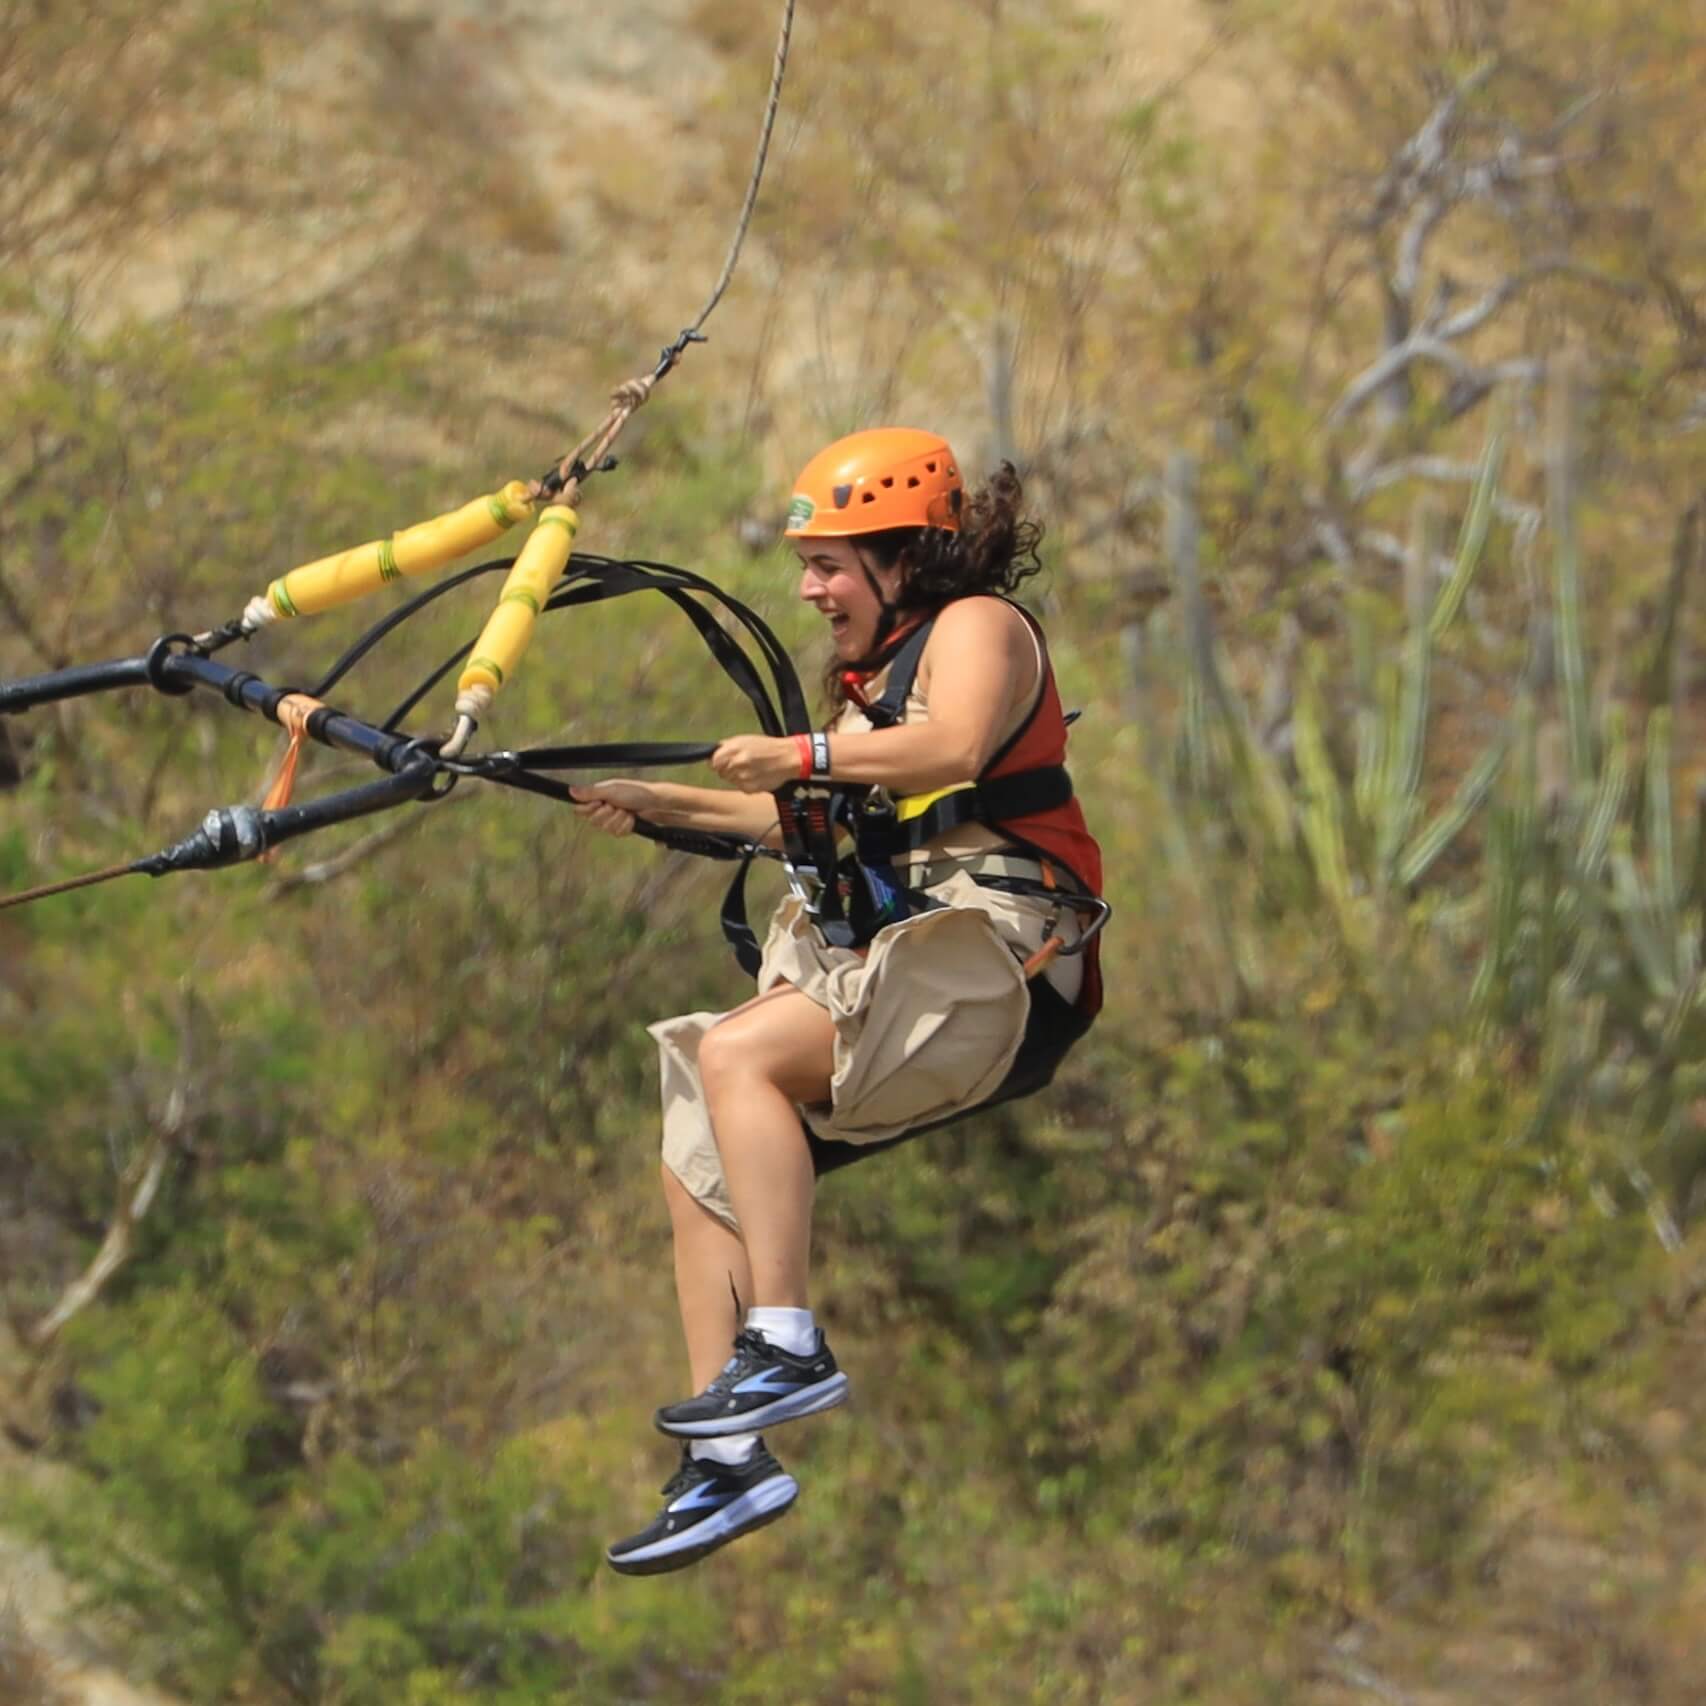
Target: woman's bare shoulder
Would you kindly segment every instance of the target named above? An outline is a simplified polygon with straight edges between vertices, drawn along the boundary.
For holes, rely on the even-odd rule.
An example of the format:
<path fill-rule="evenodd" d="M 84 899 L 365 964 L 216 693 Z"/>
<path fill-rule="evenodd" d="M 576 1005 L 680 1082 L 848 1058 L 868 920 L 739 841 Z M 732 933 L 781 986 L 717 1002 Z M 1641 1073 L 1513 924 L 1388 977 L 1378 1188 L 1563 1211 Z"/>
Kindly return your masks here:
<path fill-rule="evenodd" d="M 985 647 L 1000 643 L 1016 655 L 1030 649 L 1029 623 L 1017 606 L 998 596 L 978 594 L 953 600 L 938 612 L 930 643 L 933 647 L 940 640 L 954 646 L 969 642 Z"/>
<path fill-rule="evenodd" d="M 920 663 L 919 689 L 927 694 L 938 668 L 945 667 L 957 675 L 967 668 L 980 673 L 992 668 L 1006 677 L 1010 702 L 1016 705 L 1025 701 L 1036 688 L 1041 651 L 1026 618 L 1016 606 L 994 595 L 972 595 L 951 602 L 940 611 Z"/>

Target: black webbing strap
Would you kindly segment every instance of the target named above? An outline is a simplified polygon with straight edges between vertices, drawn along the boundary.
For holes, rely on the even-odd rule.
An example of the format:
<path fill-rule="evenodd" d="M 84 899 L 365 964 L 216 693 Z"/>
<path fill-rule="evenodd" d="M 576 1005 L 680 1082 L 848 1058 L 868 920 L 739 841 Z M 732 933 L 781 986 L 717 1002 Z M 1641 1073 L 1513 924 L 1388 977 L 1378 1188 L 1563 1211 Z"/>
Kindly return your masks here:
<path fill-rule="evenodd" d="M 585 556 L 572 559 L 567 578 L 547 602 L 548 611 L 642 590 L 655 590 L 670 598 L 692 622 L 716 660 L 754 706 L 765 733 L 810 732 L 810 718 L 804 692 L 790 658 L 770 627 L 749 607 L 703 577 L 672 566 L 638 560 L 618 561 Z M 774 702 L 741 647 L 704 607 L 688 595 L 694 592 L 716 602 L 747 631 L 775 681 Z"/>
<path fill-rule="evenodd" d="M 857 817 L 860 858 L 880 861 L 891 860 L 898 854 L 914 851 L 950 831 L 972 823 L 997 828 L 1009 822 L 1059 808 L 1074 798 L 1070 775 L 1064 766 L 1050 765 L 972 783 L 943 796 L 917 815 L 902 821 L 887 813 L 860 812 Z"/>
<path fill-rule="evenodd" d="M 526 748 L 518 752 L 494 754 L 493 758 L 513 761 L 522 768 L 533 770 L 612 768 L 654 768 L 703 763 L 715 752 L 717 742 L 644 742 L 624 741 Z"/>
<path fill-rule="evenodd" d="M 742 969 L 756 980 L 761 967 L 762 951 L 757 936 L 749 921 L 746 893 L 746 882 L 757 848 L 753 847 L 743 856 L 726 892 L 719 914 L 719 922 L 725 939 Z"/>
<path fill-rule="evenodd" d="M 884 729 L 894 726 L 903 720 L 906 701 L 912 689 L 922 657 L 935 623 L 935 617 L 931 617 L 910 634 L 888 664 L 884 690 L 878 698 L 862 707 L 873 729 Z"/>

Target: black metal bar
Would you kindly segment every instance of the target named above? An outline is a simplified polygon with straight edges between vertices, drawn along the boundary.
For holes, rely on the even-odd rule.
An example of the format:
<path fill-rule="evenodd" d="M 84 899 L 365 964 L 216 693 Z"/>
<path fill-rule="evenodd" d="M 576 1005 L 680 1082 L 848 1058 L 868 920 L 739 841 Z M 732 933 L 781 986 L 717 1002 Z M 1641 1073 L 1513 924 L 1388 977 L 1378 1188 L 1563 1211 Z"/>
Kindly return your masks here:
<path fill-rule="evenodd" d="M 418 755 L 392 776 L 311 801 L 294 804 L 262 814 L 267 845 L 271 847 L 323 828 L 373 814 L 426 796 L 434 787 L 439 771 L 435 759 Z"/>
<path fill-rule="evenodd" d="M 244 806 L 212 809 L 196 832 L 173 846 L 134 862 L 130 870 L 156 877 L 183 871 L 214 869 L 246 862 L 272 847 L 305 834 L 423 798 L 432 792 L 439 772 L 435 759 L 418 755 L 394 775 L 319 799 L 270 811 Z"/>
<path fill-rule="evenodd" d="M 229 702 L 278 722 L 278 705 L 288 694 L 255 675 L 190 652 L 165 649 L 159 642 L 147 655 L 74 668 L 0 684 L 0 714 L 16 714 L 49 703 L 119 688 L 152 685 L 164 692 L 186 692 L 198 687 L 220 692 Z M 370 758 L 382 768 L 397 772 L 419 748 L 411 738 L 374 727 L 358 718 L 329 708 L 312 718 L 308 733 L 321 743 Z"/>
<path fill-rule="evenodd" d="M 160 662 L 159 673 L 166 682 L 202 687 L 220 692 L 229 702 L 278 722 L 278 705 L 289 694 L 249 672 L 241 671 L 194 654 L 173 653 Z M 350 715 L 328 708 L 309 719 L 308 734 L 320 743 L 367 757 L 386 770 L 399 771 L 420 748 L 413 738 L 385 731 Z"/>
<path fill-rule="evenodd" d="M 42 705 L 98 692 L 149 683 L 147 657 L 140 656 L 98 664 L 77 666 L 51 673 L 0 684 L 0 714 L 19 713 Z"/>

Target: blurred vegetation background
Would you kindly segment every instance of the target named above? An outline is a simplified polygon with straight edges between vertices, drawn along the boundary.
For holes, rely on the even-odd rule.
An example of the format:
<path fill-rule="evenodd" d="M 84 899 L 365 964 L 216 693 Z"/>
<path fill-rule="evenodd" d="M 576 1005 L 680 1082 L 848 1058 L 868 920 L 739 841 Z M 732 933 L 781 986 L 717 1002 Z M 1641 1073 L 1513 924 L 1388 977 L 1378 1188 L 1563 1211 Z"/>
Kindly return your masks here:
<path fill-rule="evenodd" d="M 1052 1092 L 835 1179 L 820 1194 L 818 1302 L 860 1390 L 855 1410 L 786 1442 L 806 1494 L 791 1520 L 687 1575 L 630 1583 L 602 1569 L 601 1545 L 639 1522 L 671 1463 L 647 1416 L 680 1382 L 646 1019 L 740 998 L 713 920 L 719 872 L 591 835 L 549 803 L 482 794 L 216 877 L 113 885 L 0 917 L 0 1557 L 51 1556 L 74 1598 L 58 1619 L 0 1613 L 0 1696 L 31 1704 L 85 1699 L 87 1650 L 181 1701 L 356 1706 L 451 1702 L 1010 1703 L 1694 1702 L 1706 1653 L 1706 1265 L 1702 569 L 1706 564 L 1706 20 L 1682 0 L 1182 0 L 1098 9 L 1066 0 L 804 4 L 765 198 L 735 291 L 585 503 L 587 548 L 683 561 L 755 603 L 813 659 L 777 531 L 794 463 L 831 434 L 884 419 L 942 426 L 974 467 L 1014 457 L 1050 526 L 1044 608 L 1075 727 L 1072 766 L 1111 864 L 1108 1012 Z M 771 0 L 655 0 L 617 9 L 308 0 L 0 0 L 0 675 L 113 656 L 232 615 L 282 569 L 544 468 L 700 305 L 744 187 L 778 8 Z M 278 743 L 221 704 L 141 695 L 70 702 L 0 726 L 0 891 L 135 857 L 258 788 Z M 493 741 L 737 732 L 744 710 L 687 632 L 633 599 L 548 626 L 488 732 Z M 343 704 L 379 716 L 484 613 L 478 588 L 353 679 Z M 270 630 L 250 655 L 271 680 L 310 680 L 374 613 L 364 609 Z M 356 774 L 320 753 L 306 790 Z"/>

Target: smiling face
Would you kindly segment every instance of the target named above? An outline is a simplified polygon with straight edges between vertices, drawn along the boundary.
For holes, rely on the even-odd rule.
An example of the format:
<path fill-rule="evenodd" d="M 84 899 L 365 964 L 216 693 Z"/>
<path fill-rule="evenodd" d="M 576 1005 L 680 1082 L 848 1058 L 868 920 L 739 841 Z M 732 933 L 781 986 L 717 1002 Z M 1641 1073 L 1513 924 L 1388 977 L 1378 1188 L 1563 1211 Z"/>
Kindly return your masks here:
<path fill-rule="evenodd" d="M 898 565 L 883 567 L 867 551 L 862 558 L 851 538 L 808 538 L 796 542 L 802 566 L 799 597 L 810 604 L 828 621 L 837 657 L 852 664 L 868 656 L 875 646 L 883 601 L 896 602 L 899 597 L 903 570 Z"/>

